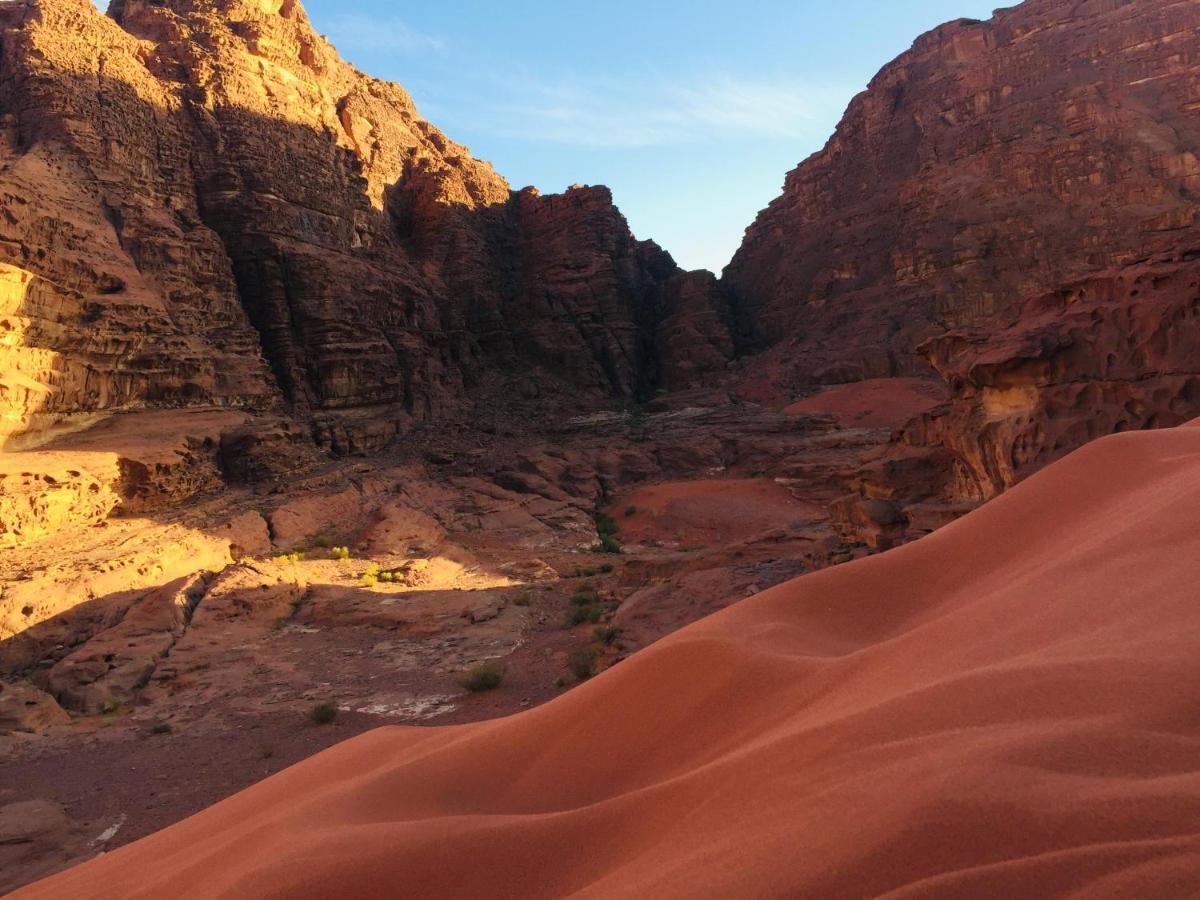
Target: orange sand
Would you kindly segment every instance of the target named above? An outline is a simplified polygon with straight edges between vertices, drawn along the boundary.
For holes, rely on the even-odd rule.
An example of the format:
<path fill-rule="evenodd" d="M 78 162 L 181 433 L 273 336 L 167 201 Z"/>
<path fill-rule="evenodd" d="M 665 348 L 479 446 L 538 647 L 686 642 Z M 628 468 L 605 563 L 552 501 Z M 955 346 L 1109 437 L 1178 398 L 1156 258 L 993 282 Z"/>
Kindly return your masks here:
<path fill-rule="evenodd" d="M 784 409 L 785 413 L 795 415 L 833 415 L 844 427 L 875 428 L 899 428 L 912 419 L 932 409 L 948 398 L 945 384 L 926 379 L 910 378 L 890 378 L 870 380 L 834 387 L 792 404 Z"/>
<path fill-rule="evenodd" d="M 512 718 L 464 727 L 383 729 L 345 743 L 172 828 L 18 893 L 22 897 L 544 897 L 861 897 L 1198 896 L 1200 885 L 1200 428 L 1114 436 L 1093 444 L 968 517 L 913 545 L 780 586 L 679 632 L 548 705 Z"/>
<path fill-rule="evenodd" d="M 823 517 L 824 511 L 798 500 L 784 487 L 768 479 L 732 479 L 665 483 L 642 488 L 625 497 L 609 511 L 619 526 L 618 540 L 622 543 L 639 543 L 653 540 L 689 545 L 721 545 L 747 540 L 769 530 L 782 528 L 801 520 Z M 637 510 L 632 516 L 627 514 L 630 506 Z"/>

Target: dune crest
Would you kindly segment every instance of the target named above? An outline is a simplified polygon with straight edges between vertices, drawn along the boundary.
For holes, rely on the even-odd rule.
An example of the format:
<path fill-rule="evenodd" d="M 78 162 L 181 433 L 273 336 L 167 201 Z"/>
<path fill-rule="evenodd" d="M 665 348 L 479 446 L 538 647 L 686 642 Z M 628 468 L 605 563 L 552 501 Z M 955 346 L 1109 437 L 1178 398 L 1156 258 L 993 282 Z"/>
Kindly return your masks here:
<path fill-rule="evenodd" d="M 1194 563 L 1200 544 L 1200 428 L 1102 438 L 966 518 L 913 545 L 781 585 L 659 642 L 578 691 L 521 716 L 459 728 L 385 728 L 338 746 L 161 833 L 17 893 L 15 897 L 554 896 L 890 896 L 1195 895 L 1200 886 L 1200 718 L 1192 691 L 1200 673 Z"/>

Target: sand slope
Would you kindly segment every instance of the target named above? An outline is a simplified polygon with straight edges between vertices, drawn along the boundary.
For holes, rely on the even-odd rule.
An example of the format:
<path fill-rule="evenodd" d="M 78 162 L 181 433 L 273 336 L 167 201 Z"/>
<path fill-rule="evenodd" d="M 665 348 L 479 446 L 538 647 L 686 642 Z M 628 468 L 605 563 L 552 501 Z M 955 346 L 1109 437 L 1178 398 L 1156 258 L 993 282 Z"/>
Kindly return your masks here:
<path fill-rule="evenodd" d="M 797 896 L 832 897 L 1195 896 L 1200 894 L 1200 428 L 1118 435 L 1091 445 L 979 511 L 915 545 L 783 585 L 672 636 L 556 702 L 508 720 L 446 729 L 384 729 L 347 742 L 162 833 L 23 891 L 21 897 L 649 896 L 662 897 Z"/>

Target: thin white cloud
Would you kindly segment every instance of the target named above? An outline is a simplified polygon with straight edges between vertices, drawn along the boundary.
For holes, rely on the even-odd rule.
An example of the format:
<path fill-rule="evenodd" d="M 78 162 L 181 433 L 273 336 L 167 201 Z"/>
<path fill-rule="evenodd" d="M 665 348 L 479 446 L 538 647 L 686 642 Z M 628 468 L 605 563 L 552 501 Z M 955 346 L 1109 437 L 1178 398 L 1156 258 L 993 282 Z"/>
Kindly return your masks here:
<path fill-rule="evenodd" d="M 836 122 L 856 88 L 848 86 L 789 81 L 754 80 L 718 74 L 681 84 L 642 79 L 587 83 L 580 81 L 545 82 L 534 79 L 511 78 L 491 85 L 497 95 L 487 88 L 474 95 L 472 125 L 506 137 L 596 148 L 641 147 L 680 144 L 739 136 L 800 140 Z M 437 107 L 459 107 L 463 104 L 435 101 Z"/>
<path fill-rule="evenodd" d="M 404 53 L 441 52 L 446 49 L 446 44 L 441 38 L 416 30 L 399 18 L 378 18 L 354 14 L 343 14 L 321 21 L 332 43 L 344 52 L 361 51 L 390 51 Z"/>

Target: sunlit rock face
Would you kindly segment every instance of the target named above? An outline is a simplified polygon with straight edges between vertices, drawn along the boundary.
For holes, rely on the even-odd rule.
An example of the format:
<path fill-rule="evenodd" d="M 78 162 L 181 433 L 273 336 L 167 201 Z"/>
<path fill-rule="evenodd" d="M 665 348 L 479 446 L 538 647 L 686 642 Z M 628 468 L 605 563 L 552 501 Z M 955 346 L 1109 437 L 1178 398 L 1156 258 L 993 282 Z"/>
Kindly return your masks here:
<path fill-rule="evenodd" d="M 1200 7 L 1190 3 L 1031 0 L 983 22 L 959 20 L 928 33 L 882 71 L 853 102 L 828 145 L 788 175 L 784 192 L 757 218 L 724 278 L 759 346 L 770 346 L 771 375 L 779 392 L 879 377 L 940 373 L 956 391 L 953 408 L 912 430 L 911 441 L 950 450 L 958 468 L 955 495 L 986 499 L 1038 466 L 1103 433 L 1175 424 L 1200 413 L 1196 258 L 1200 250 L 1200 117 Z"/>
<path fill-rule="evenodd" d="M 494 170 L 419 117 L 406 90 L 358 73 L 313 31 L 302 8 L 294 2 L 116 0 L 106 16 L 77 0 L 26 0 L 0 6 L 0 191 L 6 202 L 0 229 L 4 322 L 1 439 L 26 447 L 113 410 L 158 406 L 213 405 L 290 411 L 308 423 L 319 442 L 344 453 L 375 449 L 415 421 L 457 416 L 479 397 L 592 405 L 647 396 L 663 385 L 660 373 L 699 375 L 694 359 L 675 365 L 677 322 L 665 324 L 681 271 L 658 246 L 634 239 L 606 189 L 577 189 L 560 198 L 514 193 Z M 701 315 L 723 329 L 728 316 L 715 284 L 700 293 Z M 718 333 L 704 366 L 724 367 L 732 349 Z"/>

